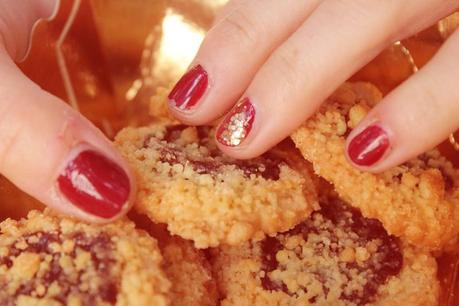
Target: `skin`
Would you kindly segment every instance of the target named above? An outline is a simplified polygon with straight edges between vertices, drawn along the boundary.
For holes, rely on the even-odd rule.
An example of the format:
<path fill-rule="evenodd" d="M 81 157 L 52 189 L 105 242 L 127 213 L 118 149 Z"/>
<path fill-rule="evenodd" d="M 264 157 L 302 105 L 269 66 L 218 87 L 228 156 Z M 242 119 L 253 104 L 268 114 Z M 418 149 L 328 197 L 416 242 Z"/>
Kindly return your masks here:
<path fill-rule="evenodd" d="M 364 0 L 312 0 L 308 1 L 286 0 L 232 0 L 224 9 L 205 39 L 190 67 L 200 64 L 209 74 L 209 87 L 195 108 L 189 111 L 177 109 L 171 105 L 171 110 L 177 118 L 186 123 L 196 125 L 204 124 L 223 116 L 240 98 L 249 97 L 256 108 L 256 117 L 251 131 L 240 145 L 233 147 L 218 145 L 222 151 L 236 158 L 251 158 L 261 154 L 290 134 L 305 121 L 338 86 L 392 43 L 412 35 L 426 28 L 459 8 L 459 0 L 394 1 Z M 355 166 L 366 171 L 379 172 L 399 164 L 437 145 L 459 126 L 459 117 L 453 115 L 459 112 L 459 56 L 459 30 L 451 36 L 438 53 L 425 67 L 393 91 L 372 111 L 348 137 L 348 142 L 370 124 L 375 122 L 384 128 L 390 139 L 390 149 L 377 163 L 367 167 Z"/>
<path fill-rule="evenodd" d="M 38 19 L 51 17 L 56 8 L 57 0 L 28 1 L 5 0 L 0 2 L 0 144 L 0 172 L 21 189 L 47 205 L 65 213 L 87 221 L 101 223 L 109 221 L 88 214 L 78 209 L 59 194 L 56 184 L 56 179 L 71 158 L 84 148 L 95 150 L 121 166 L 131 179 L 132 191 L 134 188 L 133 175 L 126 163 L 113 147 L 111 143 L 100 131 L 65 102 L 43 90 L 24 75 L 14 63 L 24 57 L 28 47 L 31 30 Z M 125 210 L 113 219 L 125 214 Z M 132 203 L 132 197 L 126 207 Z"/>
<path fill-rule="evenodd" d="M 459 0 L 386 0 L 283 0 L 232 0 L 220 13 L 213 28 L 208 34 L 191 66 L 202 65 L 209 73 L 209 88 L 195 109 L 189 112 L 171 108 L 176 117 L 188 124 L 205 124 L 223 116 L 242 97 L 249 96 L 256 107 L 257 112 L 252 131 L 240 145 L 235 147 L 219 146 L 223 151 L 237 158 L 250 158 L 259 155 L 287 136 L 309 117 L 333 90 L 390 44 L 418 32 L 459 8 Z M 58 98 L 44 91 L 24 76 L 14 63 L 25 56 L 33 27 L 38 19 L 53 16 L 58 0 L 44 0 L 30 1 L 2 0 L 0 4 L 0 140 L 0 172 L 20 188 L 49 206 L 66 213 L 91 222 L 108 222 L 81 212 L 59 195 L 56 189 L 56 179 L 71 157 L 84 145 L 96 150 L 122 167 L 130 179 L 132 191 L 135 185 L 132 173 L 126 163 L 98 129 Z M 363 170 L 379 172 L 396 165 L 436 145 L 459 126 L 459 106 L 459 59 L 459 31 L 455 32 L 429 64 L 392 92 L 376 107 L 350 135 L 348 141 L 369 124 L 376 121 L 386 130 L 390 138 L 391 150 L 376 164 Z"/>

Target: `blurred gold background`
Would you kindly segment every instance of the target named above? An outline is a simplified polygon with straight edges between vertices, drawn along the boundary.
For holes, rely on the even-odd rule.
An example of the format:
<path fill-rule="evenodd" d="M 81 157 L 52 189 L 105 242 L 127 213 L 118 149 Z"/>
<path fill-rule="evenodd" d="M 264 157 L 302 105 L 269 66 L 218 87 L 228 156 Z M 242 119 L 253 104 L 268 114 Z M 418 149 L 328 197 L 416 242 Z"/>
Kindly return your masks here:
<path fill-rule="evenodd" d="M 40 24 L 34 34 L 32 49 L 27 59 L 19 65 L 23 72 L 43 88 L 71 104 L 96 125 L 111 139 L 122 126 L 144 124 L 152 120 L 148 110 L 151 96 L 160 88 L 168 88 L 186 69 L 218 10 L 228 0 L 63 0 L 57 17 L 51 22 Z M 411 38 L 395 44 L 383 52 L 374 60 L 354 75 L 351 80 L 374 82 L 386 94 L 427 62 L 434 55 L 445 39 L 459 23 L 459 12 Z M 4 178 L 0 176 L 0 219 L 23 217 L 31 208 L 41 208 L 42 204 L 21 192 Z M 440 262 L 441 277 L 444 282 L 443 305 L 454 306 L 454 292 L 459 290 L 458 274 L 459 251 L 444 255 Z M 444 142 L 439 148 L 459 167 L 459 154 L 448 142 Z M 64 39 L 61 48 L 69 81 L 64 83 L 63 67 L 58 65 L 56 48 L 59 38 Z M 76 14 L 67 36 L 62 38 L 62 32 L 72 12 Z"/>

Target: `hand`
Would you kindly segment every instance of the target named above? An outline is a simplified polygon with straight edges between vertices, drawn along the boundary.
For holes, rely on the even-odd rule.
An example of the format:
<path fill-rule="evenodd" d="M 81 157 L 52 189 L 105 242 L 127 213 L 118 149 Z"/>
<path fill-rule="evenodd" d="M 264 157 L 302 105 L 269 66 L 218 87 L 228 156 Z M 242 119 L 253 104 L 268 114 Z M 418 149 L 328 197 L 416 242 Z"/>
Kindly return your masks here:
<path fill-rule="evenodd" d="M 290 134 L 310 116 L 337 87 L 389 45 L 418 32 L 459 8 L 459 0 L 408 0 L 404 1 L 352 0 L 233 0 L 226 7 L 205 39 L 189 71 L 178 83 L 169 96 L 171 110 L 178 119 L 189 124 L 205 124 L 226 114 L 217 131 L 217 140 L 222 151 L 237 158 L 250 158 L 261 154 Z M 388 95 L 349 135 L 346 148 L 349 161 L 363 170 L 379 172 L 399 164 L 436 145 L 459 127 L 459 31 L 455 31 L 436 56 L 422 69 Z"/>
<path fill-rule="evenodd" d="M 88 121 L 62 101 L 43 90 L 24 76 L 13 61 L 23 58 L 27 50 L 31 29 L 39 18 L 46 18 L 52 15 L 57 4 L 57 0 L 20 1 L 14 0 L 2 0 L 0 4 L 0 39 L 0 68 L 0 172 L 24 191 L 51 207 L 84 220 L 101 223 L 109 221 L 119 217 L 127 211 L 135 194 L 133 176 L 127 165 L 100 131 Z"/>

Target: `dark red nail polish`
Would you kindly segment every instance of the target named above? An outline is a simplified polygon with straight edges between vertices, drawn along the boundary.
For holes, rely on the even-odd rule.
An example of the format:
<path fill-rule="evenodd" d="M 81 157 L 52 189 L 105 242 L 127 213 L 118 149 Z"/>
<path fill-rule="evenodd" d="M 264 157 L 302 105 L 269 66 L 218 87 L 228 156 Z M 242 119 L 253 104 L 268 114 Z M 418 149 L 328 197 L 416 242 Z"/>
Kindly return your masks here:
<path fill-rule="evenodd" d="M 88 150 L 80 153 L 72 160 L 68 164 L 57 180 L 60 191 L 73 204 L 86 212 L 99 217 L 106 218 L 111 218 L 118 214 L 127 203 L 130 192 L 130 182 L 128 176 L 122 168 L 102 155 L 94 151 Z"/>
<path fill-rule="evenodd" d="M 168 97 L 170 101 L 176 108 L 184 110 L 188 110 L 195 106 L 206 90 L 208 85 L 208 76 L 206 72 L 201 65 L 197 65 L 186 73 L 177 83 L 173 89 L 170 93 Z"/>
<path fill-rule="evenodd" d="M 381 159 L 389 147 L 390 146 L 389 137 L 384 129 L 377 125 L 370 125 L 359 134 L 354 137 L 349 144 L 348 149 L 348 155 L 351 160 L 356 164 L 362 166 L 370 166 L 372 165 Z"/>
<path fill-rule="evenodd" d="M 239 145 L 247 136 L 251 130 L 255 116 L 255 109 L 253 105 L 248 98 L 245 98 L 237 104 L 226 116 L 221 123 L 216 133 L 217 142 L 218 141 L 224 145 L 233 147 Z"/>

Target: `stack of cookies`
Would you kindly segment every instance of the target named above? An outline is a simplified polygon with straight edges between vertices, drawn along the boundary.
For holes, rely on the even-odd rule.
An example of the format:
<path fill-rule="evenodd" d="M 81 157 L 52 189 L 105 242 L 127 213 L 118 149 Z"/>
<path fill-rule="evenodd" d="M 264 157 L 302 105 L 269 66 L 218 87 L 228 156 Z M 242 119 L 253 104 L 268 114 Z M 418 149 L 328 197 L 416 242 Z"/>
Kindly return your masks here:
<path fill-rule="evenodd" d="M 138 193 L 134 210 L 125 218 L 113 224 L 101 226 L 85 224 L 56 215 L 50 211 L 30 213 L 27 219 L 19 221 L 7 220 L 1 224 L 0 247 L 0 304 L 5 305 L 250 305 L 433 305 L 438 305 L 441 292 L 435 257 L 455 243 L 459 232 L 459 173 L 436 149 L 381 174 L 362 173 L 347 163 L 344 153 L 345 137 L 381 98 L 380 92 L 369 83 L 345 83 L 323 104 L 322 108 L 289 138 L 260 157 L 250 160 L 236 160 L 222 154 L 214 144 L 214 127 L 186 127 L 163 116 L 147 127 L 123 129 L 116 138 L 115 144 L 137 173 Z"/>

